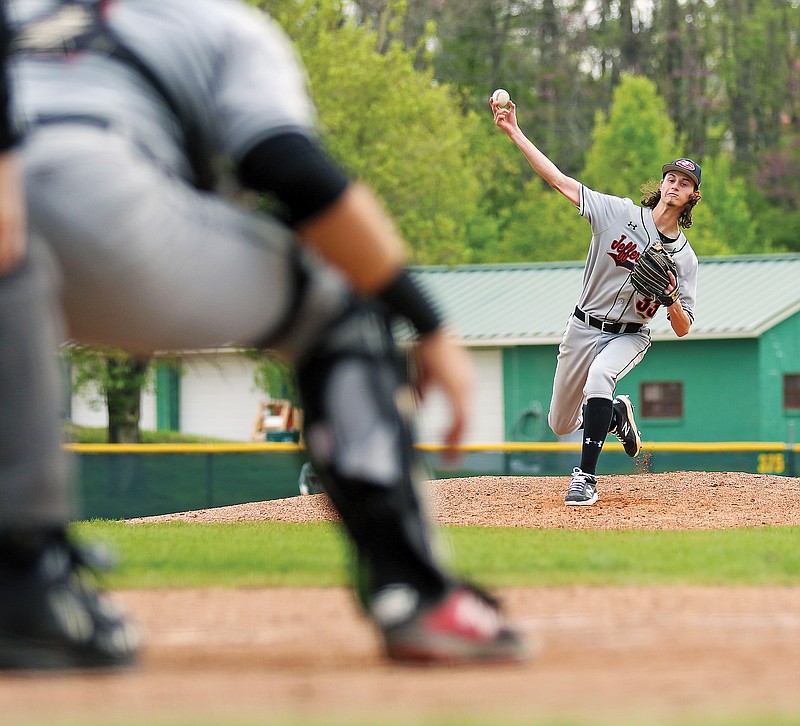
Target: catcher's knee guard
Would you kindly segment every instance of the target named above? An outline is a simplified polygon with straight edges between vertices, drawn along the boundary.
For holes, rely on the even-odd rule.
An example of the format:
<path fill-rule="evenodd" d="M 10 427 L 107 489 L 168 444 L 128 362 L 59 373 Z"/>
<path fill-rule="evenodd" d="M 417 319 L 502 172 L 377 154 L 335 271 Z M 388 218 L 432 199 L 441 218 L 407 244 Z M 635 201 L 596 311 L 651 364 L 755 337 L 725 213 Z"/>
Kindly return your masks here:
<path fill-rule="evenodd" d="M 326 331 L 312 355 L 298 367 L 298 380 L 305 404 L 305 438 L 313 463 L 356 546 L 359 570 L 359 594 L 364 602 L 378 589 L 388 584 L 409 583 L 422 593 L 435 596 L 443 592 L 447 579 L 435 563 L 428 523 L 415 487 L 414 454 L 409 417 L 402 400 L 411 400 L 402 359 L 393 342 L 385 318 L 356 303 L 352 308 Z"/>

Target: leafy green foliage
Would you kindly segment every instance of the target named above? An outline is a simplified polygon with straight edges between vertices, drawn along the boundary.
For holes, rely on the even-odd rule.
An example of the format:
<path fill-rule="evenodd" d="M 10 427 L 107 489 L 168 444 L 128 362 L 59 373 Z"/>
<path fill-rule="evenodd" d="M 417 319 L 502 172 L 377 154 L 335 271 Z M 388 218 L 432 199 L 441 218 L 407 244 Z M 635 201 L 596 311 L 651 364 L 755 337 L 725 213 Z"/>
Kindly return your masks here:
<path fill-rule="evenodd" d="M 561 195 L 536 177 L 525 185 L 523 198 L 517 203 L 511 216 L 504 229 L 502 241 L 496 261 L 526 260 L 545 261 L 577 260 L 585 259 L 591 235 L 588 223 L 578 215 L 577 209 Z"/>
<path fill-rule="evenodd" d="M 775 252 L 781 252 L 800 253 L 800 210 L 791 212 L 772 207 L 768 207 L 761 210 L 756 218 L 757 228 L 757 239 L 768 240 Z M 763 244 L 759 243 L 756 251 L 761 251 Z"/>
<path fill-rule="evenodd" d="M 187 434 L 176 431 L 169 431 L 165 430 L 157 431 L 141 430 L 141 443 L 148 444 L 159 443 L 172 443 L 176 444 L 187 443 L 230 443 L 229 440 L 205 436 Z M 80 426 L 70 423 L 63 425 L 64 442 L 68 443 L 85 444 L 109 444 L 107 428 Z"/>
<path fill-rule="evenodd" d="M 508 87 L 517 103 L 521 125 L 561 168 L 595 189 L 639 200 L 641 183 L 658 178 L 661 164 L 682 154 L 709 161 L 702 205 L 698 208 L 691 237 L 701 255 L 793 249 L 797 235 L 792 215 L 772 216 L 773 197 L 765 198 L 754 228 L 751 190 L 755 175 L 740 176 L 744 157 L 721 151 L 725 137 L 749 148 L 771 143 L 762 129 L 772 128 L 787 102 L 783 55 L 774 80 L 761 78 L 772 66 L 765 60 L 783 52 L 789 60 L 797 55 L 790 30 L 800 24 L 798 10 L 758 0 L 750 12 L 731 13 L 725 8 L 711 9 L 699 0 L 683 3 L 655 1 L 650 21 L 624 4 L 593 15 L 580 3 L 569 8 L 552 2 L 441 4 L 424 0 L 342 3 L 335 0 L 254 0 L 255 5 L 266 8 L 291 35 L 306 66 L 327 144 L 340 163 L 376 190 L 408 241 L 411 261 L 419 265 L 581 259 L 585 245 L 578 218 L 531 182 L 532 173 L 515 147 L 492 125 L 486 100 L 494 86 Z M 749 63 L 758 68 L 759 88 L 747 75 Z M 721 99 L 726 90 L 736 91 L 727 108 Z M 756 128 L 758 142 L 743 135 L 746 128 Z M 726 49 L 723 63 L 714 40 L 719 38 Z M 744 224 L 732 244 L 730 226 Z M 775 182 L 769 192 L 792 187 Z M 721 185 L 727 185 L 732 198 L 725 200 Z M 648 52 L 648 44 L 659 44 L 657 53 Z"/>
<path fill-rule="evenodd" d="M 703 181 L 701 186 L 702 200 L 693 210 L 693 226 L 686 233 L 698 255 L 742 254 L 752 253 L 756 247 L 756 228 L 747 204 L 747 189 L 743 178 L 732 178 L 730 159 L 724 155 L 703 161 Z"/>
<path fill-rule="evenodd" d="M 581 174 L 581 181 L 592 189 L 623 197 L 629 197 L 638 203 L 641 184 L 651 179 L 660 179 L 662 165 L 685 153 L 677 151 L 674 125 L 668 117 L 663 99 L 658 95 L 655 85 L 646 78 L 638 76 L 624 76 L 615 90 L 611 107 L 607 116 L 598 114 L 592 136 L 593 142 L 587 155 L 585 168 Z"/>
<path fill-rule="evenodd" d="M 417 70 L 414 65 L 416 55 L 395 42 L 379 53 L 377 33 L 370 28 L 356 26 L 335 4 L 321 3 L 315 11 L 313 28 L 310 22 L 289 22 L 285 12 L 277 15 L 294 39 L 308 71 L 310 90 L 318 109 L 327 146 L 333 156 L 377 193 L 395 220 L 403 236 L 414 243 L 409 250 L 411 261 L 418 264 L 450 264 L 469 261 L 469 251 L 463 244 L 471 220 L 477 216 L 481 198 L 481 190 L 470 149 L 477 118 L 460 116 L 448 88 L 435 82 L 431 70 Z"/>
<path fill-rule="evenodd" d="M 266 393 L 275 398 L 289 400 L 293 406 L 300 406 L 300 395 L 292 367 L 280 356 L 270 351 L 263 351 L 253 350 L 247 351 L 246 355 L 256 361 L 257 365 L 254 376 L 254 382 L 257 389 Z"/>
<path fill-rule="evenodd" d="M 108 441 L 114 443 L 136 443 L 141 441 L 141 432 L 139 428 L 141 391 L 152 381 L 152 369 L 148 361 L 136 358 L 121 350 L 71 345 L 62 350 L 63 357 L 69 363 L 72 374 L 72 391 L 88 393 L 90 400 L 97 408 L 104 402 L 108 415 Z"/>
<path fill-rule="evenodd" d="M 463 127 L 468 137 L 469 148 L 465 164 L 469 164 L 475 180 L 482 192 L 473 216 L 466 220 L 464 246 L 467 254 L 464 262 L 483 263 L 497 261 L 507 261 L 500 247 L 500 240 L 504 226 L 513 213 L 513 206 L 520 197 L 520 153 L 507 137 L 495 130 L 487 104 L 483 117 L 469 111 L 470 124 Z"/>

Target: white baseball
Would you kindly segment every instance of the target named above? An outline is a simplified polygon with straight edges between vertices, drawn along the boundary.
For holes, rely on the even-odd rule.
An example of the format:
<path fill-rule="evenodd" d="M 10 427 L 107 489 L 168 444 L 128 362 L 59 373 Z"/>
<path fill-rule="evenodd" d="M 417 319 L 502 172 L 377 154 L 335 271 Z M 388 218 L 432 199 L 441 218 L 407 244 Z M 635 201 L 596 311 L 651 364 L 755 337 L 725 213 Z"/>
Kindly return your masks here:
<path fill-rule="evenodd" d="M 500 88 L 495 90 L 492 95 L 492 100 L 501 107 L 505 107 L 508 103 L 510 99 L 509 93 L 504 89 Z"/>

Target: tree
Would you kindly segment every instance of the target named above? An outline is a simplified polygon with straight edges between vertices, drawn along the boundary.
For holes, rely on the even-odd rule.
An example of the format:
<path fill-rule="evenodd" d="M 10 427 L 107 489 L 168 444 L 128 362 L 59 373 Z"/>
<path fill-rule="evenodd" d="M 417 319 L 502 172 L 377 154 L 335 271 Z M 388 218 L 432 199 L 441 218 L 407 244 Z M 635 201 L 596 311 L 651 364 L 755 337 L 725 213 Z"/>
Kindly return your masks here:
<path fill-rule="evenodd" d="M 698 255 L 750 254 L 756 251 L 770 251 L 762 246 L 760 250 L 756 249 L 756 227 L 747 203 L 747 186 L 742 178 L 733 177 L 731 160 L 728 155 L 722 154 L 716 157 L 705 159 L 702 165 L 701 201 L 693 211 L 694 224 L 686 233 Z"/>
<path fill-rule="evenodd" d="M 399 41 L 407 50 L 416 50 L 416 59 L 422 69 L 427 66 L 426 56 L 428 52 L 427 41 L 432 36 L 431 25 L 437 13 L 437 0 L 352 0 L 350 7 L 355 10 L 355 20 L 358 25 L 374 29 L 377 35 L 377 51 L 384 52 L 393 43 Z"/>
<path fill-rule="evenodd" d="M 515 207 L 505 228 L 496 258 L 488 261 L 502 262 L 579 260 L 586 257 L 591 232 L 585 220 L 580 217 L 572 204 L 537 177 L 526 183 L 522 197 Z"/>
<path fill-rule="evenodd" d="M 713 49 L 716 30 L 712 27 L 712 18 L 706 0 L 663 0 L 654 3 L 652 35 L 653 60 L 648 71 L 666 102 L 669 114 L 679 131 L 686 139 L 686 147 L 700 158 L 706 154 L 709 129 L 712 119 L 719 114 L 720 99 L 714 92 L 713 76 L 709 68 L 715 59 Z"/>
<path fill-rule="evenodd" d="M 771 240 L 775 249 L 796 252 L 800 252 L 800 128 L 786 131 L 780 145 L 761 156 L 751 198 L 758 229 L 758 238 Z"/>
<path fill-rule="evenodd" d="M 724 83 L 728 102 L 729 126 L 732 134 L 738 170 L 742 173 L 752 170 L 756 164 L 758 155 L 778 143 L 781 125 L 781 115 L 796 107 L 797 100 L 791 93 L 797 90 L 798 30 L 800 7 L 791 0 L 731 0 L 719 8 L 718 23 L 720 31 L 720 76 Z"/>
<path fill-rule="evenodd" d="M 476 0 L 468 3 L 441 3 L 436 18 L 435 50 L 433 60 L 436 79 L 454 86 L 462 102 L 462 110 L 485 114 L 487 98 L 495 87 L 507 88 L 518 105 L 518 116 L 522 127 L 536 129 L 537 138 L 560 159 L 564 170 L 575 173 L 579 170 L 585 148 L 584 141 L 590 131 L 594 112 L 600 102 L 596 83 L 586 71 L 586 55 L 577 34 L 581 31 L 580 19 L 568 4 L 551 0 Z"/>
<path fill-rule="evenodd" d="M 251 351 L 247 354 L 258 364 L 254 376 L 254 381 L 257 388 L 275 398 L 286 399 L 294 406 L 299 406 L 301 402 L 299 390 L 292 367 L 281 357 L 270 351 Z"/>
<path fill-rule="evenodd" d="M 414 67 L 415 55 L 396 41 L 379 53 L 377 33 L 348 19 L 334 3 L 322 3 L 312 9 L 309 2 L 279 4 L 287 10 L 276 15 L 293 36 L 308 72 L 311 93 L 318 109 L 326 143 L 332 155 L 376 192 L 394 218 L 403 236 L 410 242 L 410 260 L 417 264 L 452 264 L 469 261 L 470 253 L 464 244 L 470 225 L 479 214 L 482 194 L 476 166 L 481 162 L 470 155 L 477 117 L 461 115 L 449 87 L 435 83 L 431 69 L 420 71 Z"/>
<path fill-rule="evenodd" d="M 675 128 L 667 113 L 666 107 L 653 82 L 644 77 L 627 75 L 623 77 L 614 92 L 612 105 L 607 115 L 597 114 L 591 146 L 586 158 L 586 164 L 580 178 L 589 187 L 618 196 L 629 197 L 638 202 L 641 185 L 648 180 L 660 177 L 661 166 L 680 155 L 690 153 L 677 151 Z"/>
<path fill-rule="evenodd" d="M 493 261 L 496 257 L 501 231 L 520 192 L 518 159 L 506 136 L 497 132 L 487 105 L 483 116 L 470 112 L 466 115 L 470 120 L 463 130 L 468 142 L 467 154 L 471 171 L 480 190 L 480 195 L 471 217 L 465 220 L 464 235 L 461 241 L 466 254 L 461 258 L 463 262 L 480 263 Z"/>
<path fill-rule="evenodd" d="M 788 212 L 800 210 L 800 123 L 795 131 L 787 131 L 780 146 L 772 148 L 761 156 L 756 181 L 762 192 L 774 205 Z"/>
<path fill-rule="evenodd" d="M 122 351 L 96 348 L 77 345 L 70 345 L 63 351 L 73 370 L 72 390 L 77 393 L 87 393 L 97 406 L 105 404 L 108 416 L 108 443 L 141 443 L 140 416 L 141 394 L 151 375 L 149 361 L 136 358 Z"/>

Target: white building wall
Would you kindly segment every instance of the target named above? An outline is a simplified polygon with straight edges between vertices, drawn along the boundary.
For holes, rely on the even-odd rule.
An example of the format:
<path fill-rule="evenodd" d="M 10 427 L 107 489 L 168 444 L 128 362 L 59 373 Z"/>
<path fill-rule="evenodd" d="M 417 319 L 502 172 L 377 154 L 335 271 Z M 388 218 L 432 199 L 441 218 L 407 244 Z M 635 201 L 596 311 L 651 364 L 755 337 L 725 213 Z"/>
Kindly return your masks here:
<path fill-rule="evenodd" d="M 262 394 L 254 387 L 255 362 L 238 353 L 199 353 L 184 356 L 181 360 L 180 393 L 180 429 L 184 433 L 236 441 L 248 441 Z M 500 349 L 470 349 L 469 353 L 474 365 L 476 374 L 472 423 L 465 436 L 465 443 L 495 443 L 504 441 L 504 408 L 502 366 L 502 353 Z M 449 411 L 443 395 L 436 390 L 421 404 L 417 421 L 418 441 L 425 443 L 440 443 L 447 426 Z M 107 425 L 107 415 L 104 403 L 99 409 L 93 408 L 88 396 L 72 397 L 72 421 L 79 425 L 103 427 Z M 151 386 L 143 392 L 141 427 L 148 430 L 156 429 L 156 403 L 154 391 Z"/>
<path fill-rule="evenodd" d="M 71 401 L 71 422 L 80 426 L 103 428 L 108 426 L 108 417 L 105 401 L 98 393 L 85 393 L 81 395 L 72 394 Z M 147 430 L 155 430 L 157 421 L 156 412 L 156 400 L 153 388 L 151 386 L 142 393 L 140 419 L 140 428 Z"/>
<path fill-rule="evenodd" d="M 465 443 L 495 443 L 504 441 L 504 407 L 502 361 L 502 351 L 498 349 L 470 349 L 469 353 L 475 369 L 476 383 L 473 399 L 472 423 L 465 436 Z M 437 390 L 428 400 L 423 402 L 419 412 L 417 426 L 419 442 L 437 444 L 442 442 L 443 435 L 446 430 L 449 414 L 446 402 L 442 394 Z"/>
<path fill-rule="evenodd" d="M 182 360 L 180 383 L 180 428 L 183 433 L 240 441 L 249 441 L 259 402 L 264 395 L 255 388 L 254 377 L 256 362 L 239 353 L 209 353 L 184 356 Z"/>
<path fill-rule="evenodd" d="M 80 395 L 72 394 L 71 401 L 71 421 L 77 425 L 91 427 L 106 427 L 108 422 L 107 412 L 104 401 L 99 399 L 95 394 L 84 393 Z"/>

